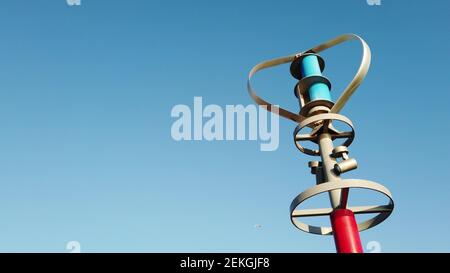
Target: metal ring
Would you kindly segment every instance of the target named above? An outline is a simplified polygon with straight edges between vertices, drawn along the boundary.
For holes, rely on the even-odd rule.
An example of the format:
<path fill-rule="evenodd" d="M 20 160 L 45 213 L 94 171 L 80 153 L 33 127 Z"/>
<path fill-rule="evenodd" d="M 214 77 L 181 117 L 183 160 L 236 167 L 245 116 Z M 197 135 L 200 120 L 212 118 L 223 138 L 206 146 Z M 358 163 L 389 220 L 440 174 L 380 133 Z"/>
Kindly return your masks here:
<path fill-rule="evenodd" d="M 335 104 L 331 101 L 322 99 L 317 99 L 319 100 L 315 100 L 305 103 L 307 104 L 302 105 L 299 113 L 301 116 L 308 117 L 309 114 L 311 109 L 318 106 L 323 106 L 327 108 L 328 108 L 327 113 L 334 105 Z"/>
<path fill-rule="evenodd" d="M 317 133 L 322 127 L 317 127 L 313 129 L 313 131 L 302 139 L 297 139 L 299 132 L 304 128 L 320 121 L 327 120 L 337 120 L 342 122 L 348 125 L 352 130 L 344 134 L 342 132 L 335 135 L 331 134 L 332 139 L 341 138 L 347 138 L 344 142 L 337 146 L 350 146 L 353 141 L 355 134 L 354 128 L 352 123 L 349 119 L 342 115 L 331 113 L 325 113 L 312 116 L 305 119 L 296 127 L 293 134 L 294 138 L 294 142 L 296 146 L 301 152 L 306 154 L 315 156 L 320 155 L 319 149 L 314 150 L 307 148 L 303 147 L 300 143 L 302 141 L 316 141 L 317 137 L 318 137 Z"/>
<path fill-rule="evenodd" d="M 308 199 L 322 193 L 347 188 L 360 188 L 367 189 L 381 193 L 388 197 L 389 201 L 388 205 L 380 206 L 350 207 L 348 209 L 353 210 L 355 214 L 364 213 L 377 213 L 379 214 L 368 220 L 358 223 L 358 230 L 363 231 L 373 227 L 384 221 L 392 212 L 394 208 L 394 203 L 392 195 L 388 189 L 382 185 L 371 181 L 355 179 L 349 179 L 336 182 L 326 182 L 312 187 L 298 195 L 292 202 L 290 208 L 291 222 L 300 230 L 310 233 L 322 235 L 331 235 L 333 232 L 331 227 L 322 227 L 309 225 L 298 220 L 299 217 L 318 216 L 324 216 L 329 215 L 333 212 L 332 208 L 323 209 L 295 210 L 299 205 Z"/>

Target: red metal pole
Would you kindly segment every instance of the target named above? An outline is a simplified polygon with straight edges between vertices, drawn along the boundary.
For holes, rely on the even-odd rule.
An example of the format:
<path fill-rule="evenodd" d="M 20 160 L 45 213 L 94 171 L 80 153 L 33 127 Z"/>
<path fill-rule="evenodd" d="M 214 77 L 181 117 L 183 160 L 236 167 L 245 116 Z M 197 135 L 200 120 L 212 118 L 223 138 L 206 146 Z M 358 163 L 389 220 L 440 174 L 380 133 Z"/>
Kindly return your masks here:
<path fill-rule="evenodd" d="M 335 209 L 331 215 L 331 221 L 336 248 L 338 253 L 363 253 L 363 250 L 360 238 L 359 233 L 354 214 L 351 210 L 345 209 Z"/>

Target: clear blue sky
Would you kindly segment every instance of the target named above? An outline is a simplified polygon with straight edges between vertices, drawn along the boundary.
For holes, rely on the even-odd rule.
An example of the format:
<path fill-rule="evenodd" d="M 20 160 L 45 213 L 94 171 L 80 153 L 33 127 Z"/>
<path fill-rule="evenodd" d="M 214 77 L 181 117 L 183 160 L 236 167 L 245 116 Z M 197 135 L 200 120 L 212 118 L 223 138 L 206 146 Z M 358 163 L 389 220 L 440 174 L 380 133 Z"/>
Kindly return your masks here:
<path fill-rule="evenodd" d="M 65 252 L 67 241 L 79 241 L 83 252 L 120 251 L 172 252 L 177 251 L 334 252 L 333 238 L 310 235 L 296 230 L 290 222 L 288 208 L 294 196 L 315 183 L 306 165 L 310 158 L 298 152 L 291 141 L 294 123 L 282 120 L 280 124 L 280 148 L 274 152 L 261 152 L 256 141 L 212 142 L 175 142 L 170 135 L 172 106 L 179 104 L 192 105 L 194 96 L 202 96 L 205 104 L 252 104 L 245 87 L 249 68 L 260 61 L 301 51 L 343 33 L 351 32 L 361 35 L 370 44 L 373 55 L 372 67 L 366 80 L 342 112 L 354 121 L 358 135 L 349 152 L 359 161 L 359 169 L 346 176 L 377 181 L 388 187 L 394 195 L 397 207 L 390 219 L 373 229 L 362 233 L 362 242 L 379 241 L 383 252 L 450 251 L 450 176 L 449 172 L 450 96 L 449 89 L 450 3 L 442 0 L 382 0 L 382 6 L 368 6 L 365 0 L 263 1 L 194 1 L 82 0 L 82 6 L 69 7 L 64 0 L 29 1 L 11 0 L 1 2 L 0 13 L 0 251 Z M 356 70 L 361 52 L 356 42 L 322 54 L 328 64 L 324 73 L 333 83 L 333 97 L 343 89 Z M 290 77 L 287 65 L 256 77 L 256 87 L 269 99 L 296 111 L 298 106 L 293 95 L 294 80 Z"/>

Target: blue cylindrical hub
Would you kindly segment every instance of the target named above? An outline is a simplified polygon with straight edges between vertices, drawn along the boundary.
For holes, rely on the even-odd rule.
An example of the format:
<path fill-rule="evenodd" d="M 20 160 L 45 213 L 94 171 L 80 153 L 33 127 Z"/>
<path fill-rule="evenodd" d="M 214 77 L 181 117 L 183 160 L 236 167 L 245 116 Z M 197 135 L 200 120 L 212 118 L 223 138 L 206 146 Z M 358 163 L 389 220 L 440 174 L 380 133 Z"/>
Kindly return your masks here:
<path fill-rule="evenodd" d="M 322 76 L 321 70 L 317 56 L 313 55 L 308 55 L 303 58 L 301 62 L 301 71 L 302 77 L 315 76 Z M 329 86 L 323 83 L 315 83 L 310 86 L 308 92 L 310 101 L 319 100 L 326 100 L 331 101 L 331 96 Z"/>

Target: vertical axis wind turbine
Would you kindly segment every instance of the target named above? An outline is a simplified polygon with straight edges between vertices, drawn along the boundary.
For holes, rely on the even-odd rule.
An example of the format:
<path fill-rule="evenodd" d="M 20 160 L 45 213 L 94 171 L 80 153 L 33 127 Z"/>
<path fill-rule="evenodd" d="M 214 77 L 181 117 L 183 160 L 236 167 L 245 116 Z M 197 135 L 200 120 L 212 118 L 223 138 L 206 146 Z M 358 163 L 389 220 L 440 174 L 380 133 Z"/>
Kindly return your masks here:
<path fill-rule="evenodd" d="M 348 118 L 338 113 L 359 86 L 366 75 L 370 65 L 371 55 L 370 48 L 364 40 L 355 34 L 345 34 L 303 52 L 296 54 L 267 61 L 257 64 L 250 72 L 248 77 L 247 88 L 250 95 L 257 104 L 264 106 L 270 111 L 293 121 L 298 124 L 293 133 L 295 145 L 301 152 L 310 156 L 318 156 L 319 160 L 310 161 L 308 165 L 316 178 L 316 185 L 299 194 L 292 202 L 290 208 L 290 215 L 292 223 L 299 229 L 306 232 L 321 235 L 333 235 L 338 253 L 363 253 L 359 232 L 371 228 L 385 220 L 392 213 L 394 206 L 393 198 L 389 190 L 381 184 L 365 180 L 355 179 L 342 179 L 341 174 L 348 172 L 357 168 L 357 163 L 355 159 L 348 156 L 348 148 L 353 141 L 355 133 L 353 124 Z M 322 75 L 326 62 L 317 54 L 349 40 L 358 40 L 363 48 L 363 56 L 359 69 L 350 83 L 334 103 L 331 98 L 331 82 Z M 251 79 L 255 73 L 264 69 L 291 62 L 290 71 L 292 76 L 298 80 L 293 92 L 299 101 L 301 111 L 297 114 L 272 104 L 259 97 L 251 85 Z M 387 197 L 387 204 L 349 207 L 348 202 L 349 191 L 353 188 L 360 188 L 377 192 Z M 328 193 L 331 207 L 327 208 L 311 209 L 301 209 L 301 203 L 321 193 Z M 305 217 L 330 216 L 331 227 L 325 227 L 309 225 L 302 221 Z M 357 223 L 354 214 L 376 214 L 371 219 Z M 304 147 L 304 142 L 313 142 L 317 149 L 308 148 Z M 338 123 L 345 126 L 347 130 L 340 130 L 336 129 Z M 340 145 L 334 146 L 335 141 L 340 141 Z"/>

